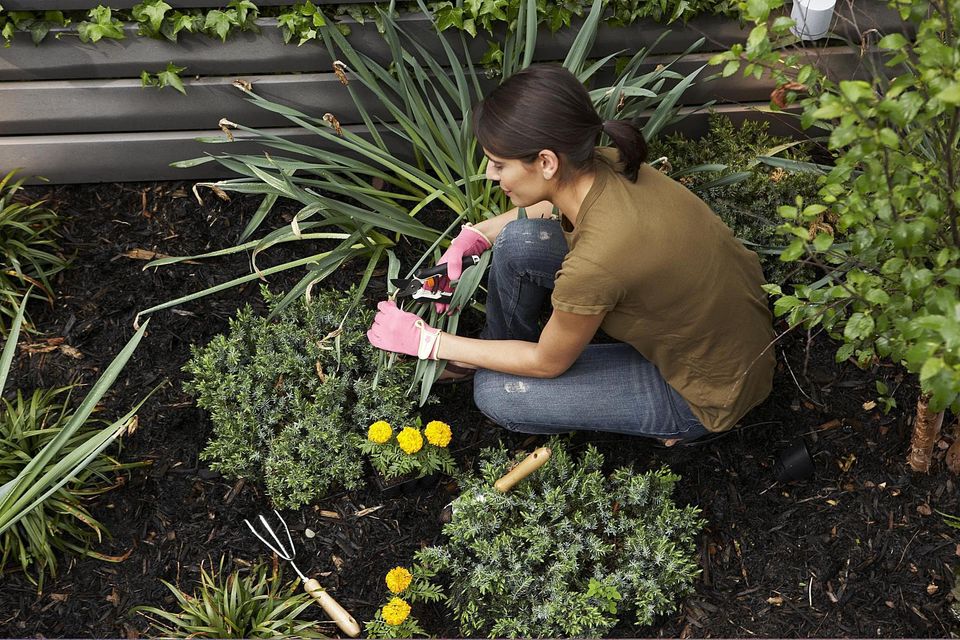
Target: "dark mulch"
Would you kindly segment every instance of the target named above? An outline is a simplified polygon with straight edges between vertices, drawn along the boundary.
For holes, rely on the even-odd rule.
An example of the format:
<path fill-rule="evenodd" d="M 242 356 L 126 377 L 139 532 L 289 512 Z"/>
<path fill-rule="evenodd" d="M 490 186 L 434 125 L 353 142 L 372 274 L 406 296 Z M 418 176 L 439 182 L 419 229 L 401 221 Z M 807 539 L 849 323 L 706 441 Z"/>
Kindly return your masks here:
<path fill-rule="evenodd" d="M 677 498 L 701 506 L 708 524 L 698 543 L 703 575 L 679 612 L 643 629 L 622 625 L 615 636 L 813 637 L 848 636 L 948 636 L 957 626 L 948 609 L 960 539 L 936 512 L 960 513 L 956 483 L 937 461 L 932 476 L 913 476 L 904 464 L 915 390 L 894 366 L 865 371 L 832 361 L 833 346 L 822 336 L 795 335 L 782 340 L 779 372 L 772 397 L 746 418 L 744 428 L 715 443 L 681 450 L 661 450 L 639 439 L 599 434 L 578 434 L 574 445 L 597 444 L 612 467 L 629 462 L 643 469 L 667 463 L 683 476 Z M 224 479 L 197 461 L 211 427 L 207 418 L 180 389 L 191 344 L 202 344 L 224 329 L 237 307 L 246 303 L 263 308 L 256 282 L 154 316 L 148 335 L 104 403 L 104 415 L 117 416 L 155 385 L 170 380 L 140 411 L 140 429 L 124 443 L 122 458 L 153 463 L 90 505 L 93 512 L 114 534 L 97 551 L 127 558 L 114 564 L 88 559 L 65 560 L 58 578 L 49 580 L 42 594 L 15 570 L 4 575 L 0 597 L 0 635 L 7 637 L 136 637 L 148 633 L 145 619 L 129 612 L 136 605 L 165 606 L 172 600 L 161 579 L 192 589 L 201 563 L 216 564 L 223 554 L 236 565 L 267 556 L 241 521 L 269 508 L 260 486 Z M 210 197 L 199 207 L 186 184 L 68 186 L 43 190 L 64 216 L 65 251 L 75 255 L 73 267 L 58 277 L 55 307 L 33 307 L 42 333 L 24 342 L 60 337 L 82 354 L 76 359 L 61 350 L 19 355 L 9 389 L 93 381 L 132 333 L 137 310 L 249 272 L 245 257 L 142 271 L 143 261 L 124 255 L 135 248 L 186 256 L 229 245 L 239 234 L 256 203 L 241 200 L 225 203 Z M 455 489 L 442 481 L 434 489 L 386 498 L 373 488 L 332 496 L 287 517 L 294 528 L 316 531 L 299 545 L 299 567 L 329 587 L 358 620 L 370 619 L 383 596 L 382 577 L 390 567 L 408 562 L 415 550 L 440 540 L 439 514 Z M 485 421 L 472 405 L 468 386 L 441 389 L 442 403 L 430 414 L 456 426 L 460 461 L 469 464 L 482 446 L 502 439 L 513 447 L 531 446 L 537 441 L 511 435 Z M 805 438 L 813 453 L 817 472 L 812 479 L 785 485 L 774 482 L 774 456 L 798 437 Z M 417 609 L 423 624 L 439 636 L 458 633 L 440 606 Z M 887 416 L 870 406 L 877 378 L 896 389 L 899 408 Z M 360 265 L 343 269 L 332 282 L 341 288 L 355 278 Z M 268 266 L 295 255 L 288 250 L 269 252 L 261 264 Z M 300 274 L 270 278 L 277 289 L 292 284 Z"/>

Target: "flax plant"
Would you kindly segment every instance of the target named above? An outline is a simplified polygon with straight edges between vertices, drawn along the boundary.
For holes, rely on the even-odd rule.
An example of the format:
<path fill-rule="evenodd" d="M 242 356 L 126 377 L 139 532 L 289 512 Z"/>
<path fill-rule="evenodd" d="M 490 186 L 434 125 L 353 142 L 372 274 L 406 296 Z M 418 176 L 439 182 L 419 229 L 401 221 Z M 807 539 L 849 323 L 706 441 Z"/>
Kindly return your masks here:
<path fill-rule="evenodd" d="M 138 464 L 121 464 L 103 453 L 109 445 L 136 426 L 135 413 L 146 398 L 125 415 L 112 423 L 90 419 L 91 415 L 137 346 L 146 328 L 146 323 L 130 340 L 75 410 L 69 411 L 67 399 L 59 400 L 69 388 L 38 391 L 28 397 L 18 391 L 15 401 L 4 400 L 0 406 L 0 518 L 0 574 L 8 562 L 17 561 L 26 573 L 37 564 L 37 588 L 42 588 L 44 574 L 56 575 L 55 551 L 80 553 L 106 560 L 119 560 L 89 551 L 91 541 L 101 539 L 104 529 L 83 506 L 83 499 L 113 488 L 106 477 Z M 27 296 L 23 296 L 0 359 L 0 396 L 4 390 L 22 324 Z"/>
<path fill-rule="evenodd" d="M 351 258 L 362 256 L 369 261 L 360 286 L 365 286 L 377 263 L 402 236 L 427 243 L 426 251 L 410 270 L 438 258 L 442 248 L 463 222 L 475 222 L 499 214 L 509 206 L 501 191 L 485 178 L 486 161 L 470 128 L 472 108 L 495 82 L 474 66 L 464 32 L 442 34 L 434 23 L 439 54 L 432 51 L 405 30 L 392 5 L 380 11 L 383 36 L 390 50 L 390 65 L 383 65 L 360 51 L 334 26 L 318 30 L 334 61 L 334 70 L 355 104 L 362 125 L 344 126 L 332 112 L 312 115 L 262 98 L 248 84 L 236 83 L 254 104 L 280 115 L 321 140 L 324 148 L 294 142 L 265 131 L 230 122 L 221 123 L 236 132 L 236 137 L 259 142 L 270 151 L 262 155 L 215 154 L 176 164 L 185 167 L 216 161 L 242 177 L 197 185 L 217 191 L 262 195 L 261 205 L 242 235 L 240 245 L 207 254 L 154 261 L 148 267 L 251 250 L 254 273 L 141 311 L 145 315 L 285 269 L 308 265 L 309 273 L 287 293 L 277 312 Z M 603 118 L 645 118 L 643 133 L 649 140 L 680 117 L 676 104 L 703 68 L 684 75 L 671 70 L 674 62 L 699 46 L 699 41 L 669 64 L 653 66 L 646 61 L 650 49 L 640 50 L 627 60 L 611 85 L 594 87 L 590 94 Z M 589 61 L 606 2 L 596 0 L 562 63 L 584 83 L 592 84 L 598 71 L 609 67 L 622 51 Z M 516 25 L 507 31 L 500 74 L 502 79 L 531 64 L 537 41 L 536 0 L 526 0 L 520 4 Z M 336 241 L 335 249 L 260 271 L 255 257 L 274 244 L 301 240 Z M 249 240 L 281 197 L 302 206 L 289 227 L 271 231 L 260 240 Z M 459 283 L 452 307 L 468 307 L 487 263 L 468 270 Z M 443 364 L 419 363 L 414 380 L 424 401 Z M 431 229 L 417 218 L 427 206 L 447 208 L 450 221 L 443 230 Z M 430 323 L 452 333 L 457 331 L 457 312 L 447 316 L 430 315 Z M 229 144 L 235 136 L 228 128 L 229 136 L 202 139 L 207 142 Z M 424 306 L 422 311 L 433 315 L 432 307 Z"/>

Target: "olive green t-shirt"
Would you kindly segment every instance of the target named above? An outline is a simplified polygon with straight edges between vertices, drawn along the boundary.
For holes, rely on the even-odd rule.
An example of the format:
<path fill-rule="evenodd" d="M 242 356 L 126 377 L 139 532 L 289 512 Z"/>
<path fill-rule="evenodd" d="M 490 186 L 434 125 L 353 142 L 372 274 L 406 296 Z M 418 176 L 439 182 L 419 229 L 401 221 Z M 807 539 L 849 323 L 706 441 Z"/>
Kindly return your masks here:
<path fill-rule="evenodd" d="M 726 431 L 770 393 L 774 366 L 772 318 L 761 285 L 765 282 L 757 255 L 744 247 L 714 212 L 692 192 L 647 164 L 641 165 L 636 182 L 631 182 L 614 167 L 615 150 L 603 149 L 598 155 L 596 178 L 581 207 L 574 229 L 563 219 L 569 251 L 558 273 L 552 298 L 553 308 L 576 314 L 593 315 L 606 312 L 601 328 L 612 337 L 633 346 L 659 369 L 667 382 L 687 401 L 696 417 L 711 431 Z"/>

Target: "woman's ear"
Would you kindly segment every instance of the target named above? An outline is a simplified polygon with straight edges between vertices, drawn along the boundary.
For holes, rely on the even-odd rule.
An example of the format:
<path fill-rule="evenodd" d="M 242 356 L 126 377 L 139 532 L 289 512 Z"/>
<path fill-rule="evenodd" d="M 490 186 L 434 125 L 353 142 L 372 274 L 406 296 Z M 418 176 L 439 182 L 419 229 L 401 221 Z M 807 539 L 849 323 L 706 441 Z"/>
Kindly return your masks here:
<path fill-rule="evenodd" d="M 555 152 L 549 149 L 545 149 L 539 152 L 537 160 L 538 168 L 541 172 L 544 179 L 549 180 L 558 175 L 560 167 L 560 162 L 559 158 Z"/>

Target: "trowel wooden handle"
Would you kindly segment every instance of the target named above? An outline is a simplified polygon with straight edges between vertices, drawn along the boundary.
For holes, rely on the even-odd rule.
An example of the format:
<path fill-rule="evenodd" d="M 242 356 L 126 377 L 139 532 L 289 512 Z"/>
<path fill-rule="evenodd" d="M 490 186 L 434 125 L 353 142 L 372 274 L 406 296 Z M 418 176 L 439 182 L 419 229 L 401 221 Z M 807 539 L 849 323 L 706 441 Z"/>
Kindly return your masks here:
<path fill-rule="evenodd" d="M 545 464 L 551 454 L 551 450 L 545 446 L 537 449 L 529 455 L 512 469 L 494 483 L 495 488 L 502 493 L 507 492 L 520 481 Z"/>
<path fill-rule="evenodd" d="M 328 616 L 333 620 L 340 630 L 351 637 L 355 637 L 359 636 L 361 631 L 360 627 L 354 618 L 325 590 L 321 586 L 317 580 L 312 578 L 304 581 L 304 590 L 314 598 Z"/>

